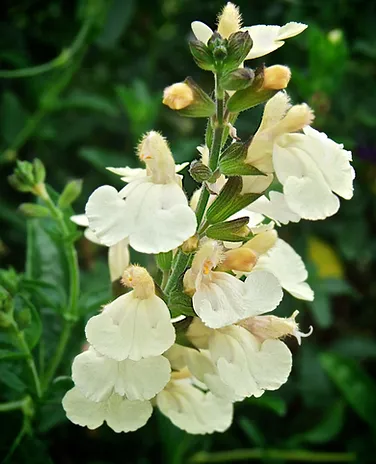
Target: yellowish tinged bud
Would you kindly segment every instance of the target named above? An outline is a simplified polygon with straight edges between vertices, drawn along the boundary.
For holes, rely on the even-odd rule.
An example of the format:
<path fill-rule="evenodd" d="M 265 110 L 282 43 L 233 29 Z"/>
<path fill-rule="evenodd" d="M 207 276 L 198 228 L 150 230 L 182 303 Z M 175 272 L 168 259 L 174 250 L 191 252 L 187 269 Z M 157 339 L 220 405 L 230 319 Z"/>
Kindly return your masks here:
<path fill-rule="evenodd" d="M 234 249 L 229 250 L 225 252 L 225 257 L 224 261 L 220 264 L 220 270 L 230 270 L 246 272 L 250 272 L 256 264 L 257 260 L 257 254 L 252 250 L 250 248 L 246 248 L 242 246 L 242 247 Z"/>
<path fill-rule="evenodd" d="M 265 68 L 264 73 L 264 78 L 262 88 L 269 90 L 278 90 L 285 89 L 289 82 L 291 77 L 291 73 L 290 69 L 286 66 L 279 65 L 275 65 L 270 67 Z"/>
<path fill-rule="evenodd" d="M 199 241 L 199 239 L 197 235 L 195 235 L 191 237 L 182 244 L 182 251 L 185 253 L 191 253 L 195 251 L 198 247 Z"/>
<path fill-rule="evenodd" d="M 240 322 L 238 324 L 245 328 L 261 341 L 269 339 L 279 339 L 288 336 L 295 336 L 299 344 L 301 343 L 301 338 L 307 337 L 313 333 L 313 327 L 311 326 L 307 334 L 300 332 L 298 323 L 294 320 L 300 312 L 296 311 L 288 318 L 282 318 L 275 316 L 259 316 L 251 317 Z"/>
<path fill-rule="evenodd" d="M 265 253 L 273 247 L 278 239 L 278 235 L 277 231 L 273 230 L 262 232 L 256 235 L 243 246 L 244 247 L 254 251 L 259 255 Z"/>
<path fill-rule="evenodd" d="M 165 138 L 159 133 L 155 131 L 150 131 L 143 136 L 138 146 L 138 155 L 141 161 L 143 161 L 146 165 L 148 175 L 152 175 L 152 182 L 163 184 L 176 181 L 175 164 L 171 151 Z"/>
<path fill-rule="evenodd" d="M 155 294 L 155 287 L 153 279 L 145 268 L 138 266 L 130 266 L 124 271 L 122 279 L 122 284 L 127 287 L 132 288 L 136 297 L 139 299 L 146 299 Z"/>
<path fill-rule="evenodd" d="M 228 2 L 223 9 L 218 18 L 218 27 L 217 32 L 224 38 L 229 38 L 230 35 L 240 30 L 242 24 L 242 20 L 241 15 L 237 6 L 230 2 Z"/>
<path fill-rule="evenodd" d="M 194 94 L 191 88 L 186 83 L 180 82 L 181 83 L 176 83 L 166 88 L 165 88 L 163 96 L 163 103 L 171 109 L 175 110 L 179 110 L 185 108 L 191 104 L 194 100 Z"/>
<path fill-rule="evenodd" d="M 218 242 L 214 240 L 209 239 L 204 241 L 195 255 L 192 264 L 192 269 L 195 274 L 201 272 L 205 275 L 209 274 L 211 270 L 218 266 L 224 259 L 224 254 L 222 245 Z"/>
<path fill-rule="evenodd" d="M 48 199 L 49 195 L 48 194 L 44 183 L 39 183 L 33 186 L 35 187 L 32 188 L 32 192 L 37 196 L 43 199 Z"/>

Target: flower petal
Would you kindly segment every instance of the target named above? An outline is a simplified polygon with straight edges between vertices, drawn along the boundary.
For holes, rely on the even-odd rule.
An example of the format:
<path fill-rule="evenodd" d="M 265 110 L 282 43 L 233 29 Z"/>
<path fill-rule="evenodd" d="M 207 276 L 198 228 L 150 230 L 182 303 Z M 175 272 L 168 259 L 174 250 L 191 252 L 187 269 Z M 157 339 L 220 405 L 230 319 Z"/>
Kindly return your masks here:
<path fill-rule="evenodd" d="M 157 395 L 157 405 L 161 412 L 169 418 L 174 425 L 191 434 L 200 434 L 213 433 L 214 431 L 223 432 L 231 425 L 233 412 L 233 407 L 231 403 L 215 397 L 210 393 L 205 393 L 196 388 L 183 380 L 184 381 L 171 381 L 167 388 Z"/>
<path fill-rule="evenodd" d="M 211 28 L 205 24 L 199 21 L 195 21 L 191 23 L 191 25 L 192 31 L 196 38 L 198 40 L 206 44 L 210 38 L 212 36 L 213 32 Z"/>
<path fill-rule="evenodd" d="M 308 277 L 308 273 L 304 264 L 301 258 L 290 245 L 281 239 L 278 239 L 274 247 L 264 254 L 260 256 L 254 270 L 265 270 L 271 272 L 278 280 L 283 288 L 298 298 L 313 301 L 313 290 L 304 282 Z"/>
<path fill-rule="evenodd" d="M 208 327 L 215 328 L 226 326 L 245 318 L 245 308 L 243 302 L 243 282 L 230 275 L 223 272 L 211 272 L 210 280 L 206 278 L 202 280 L 201 284 L 197 289 L 192 299 L 195 312 Z"/>
<path fill-rule="evenodd" d="M 272 311 L 276 308 L 282 299 L 283 293 L 278 279 L 271 272 L 254 270 L 249 274 L 244 283 L 244 297 L 247 303 L 246 316 L 244 317 L 248 317 L 257 315 Z"/>
<path fill-rule="evenodd" d="M 87 216 L 84 214 L 80 214 L 78 215 L 74 215 L 70 217 L 70 220 L 76 224 L 83 227 L 87 227 L 89 226 L 89 222 Z"/>
<path fill-rule="evenodd" d="M 290 222 L 296 223 L 300 221 L 300 216 L 291 210 L 287 204 L 285 198 L 283 194 L 279 192 L 271 191 L 269 194 L 269 199 L 264 195 L 260 197 L 255 201 L 248 206 L 247 209 L 256 212 L 260 213 L 273 220 L 278 224 L 287 224 Z"/>
<path fill-rule="evenodd" d="M 258 353 L 254 356 L 249 356 L 248 361 L 249 368 L 260 389 L 267 390 L 276 390 L 283 384 L 286 382 L 291 371 L 292 365 L 292 356 L 290 351 L 286 345 L 280 340 L 265 340 L 262 344 Z"/>
<path fill-rule="evenodd" d="M 109 357 L 120 361 L 128 358 L 135 361 L 152 356 L 160 355 L 174 343 L 175 337 L 175 331 L 170 319 L 170 314 L 165 302 L 155 295 L 143 300 L 134 297 L 134 292 L 130 293 L 121 296 L 105 307 L 102 313 L 91 318 L 86 325 L 86 337 L 97 351 Z"/>
<path fill-rule="evenodd" d="M 102 425 L 106 416 L 106 402 L 96 402 L 88 400 L 77 387 L 74 387 L 66 393 L 62 401 L 62 404 L 67 416 L 70 421 L 77 425 L 88 427 L 90 429 L 96 429 Z"/>
<path fill-rule="evenodd" d="M 133 224 L 128 222 L 126 204 L 119 195 L 116 189 L 107 185 L 97 188 L 91 195 L 86 205 L 86 214 L 88 218 L 91 229 L 102 243 L 108 246 L 114 245 L 127 236 L 130 228 Z M 131 217 L 128 221 L 132 221 Z"/>
<path fill-rule="evenodd" d="M 153 409 L 149 401 L 130 401 L 114 393 L 108 401 L 106 419 L 108 426 L 116 432 L 129 432 L 134 431 L 142 427 L 146 424 L 152 413 Z"/>
<path fill-rule="evenodd" d="M 289 22 L 280 28 L 278 35 L 278 40 L 284 40 L 295 36 L 299 34 L 305 30 L 308 26 L 305 24 L 297 22 Z"/>
<path fill-rule="evenodd" d="M 245 27 L 240 30 L 244 31 L 248 31 L 253 41 L 253 45 L 249 53 L 246 58 L 246 60 L 260 57 L 270 53 L 279 48 L 285 43 L 277 39 L 280 30 L 280 26 L 270 25 L 256 25 L 249 27 Z"/>
<path fill-rule="evenodd" d="M 166 252 L 176 248 L 195 233 L 197 223 L 195 214 L 188 205 L 187 199 L 179 186 L 174 183 L 168 184 L 151 184 L 152 186 L 145 195 L 139 195 L 137 199 L 138 189 L 132 193 L 132 199 L 129 195 L 129 202 L 132 202 L 132 211 L 127 214 L 134 217 L 135 227 L 134 233 L 130 235 L 130 243 L 132 247 L 138 251 L 146 253 L 153 253 Z"/>
<path fill-rule="evenodd" d="M 76 356 L 72 365 L 72 378 L 76 386 L 87 399 L 95 402 L 99 402 L 108 398 L 111 394 L 117 378 L 117 362 L 113 360 L 100 355 L 92 349 L 90 349 Z"/>
<path fill-rule="evenodd" d="M 122 396 L 126 396 L 130 401 L 141 400 L 148 400 L 152 398 L 164 388 L 170 379 L 171 369 L 169 361 L 164 356 L 157 356 L 137 361 L 125 360 L 118 363 L 118 376 L 114 388 L 117 393 Z"/>
<path fill-rule="evenodd" d="M 129 266 L 130 262 L 129 245 L 128 239 L 124 239 L 115 245 L 109 247 L 108 254 L 108 261 L 110 273 L 111 281 L 113 282 L 121 278 L 125 269 Z"/>

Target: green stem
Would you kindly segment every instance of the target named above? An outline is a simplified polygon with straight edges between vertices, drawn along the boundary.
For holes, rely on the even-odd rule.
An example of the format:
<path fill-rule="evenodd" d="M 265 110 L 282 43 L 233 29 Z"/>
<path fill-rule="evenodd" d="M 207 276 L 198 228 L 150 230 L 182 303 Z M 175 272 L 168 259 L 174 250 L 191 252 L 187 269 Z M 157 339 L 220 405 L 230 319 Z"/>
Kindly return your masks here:
<path fill-rule="evenodd" d="M 3 403 L 0 403 L 0 412 L 4 412 L 11 411 L 19 409 L 23 409 L 28 398 L 26 397 L 21 400 Z"/>
<path fill-rule="evenodd" d="M 164 270 L 163 272 L 162 270 L 162 276 L 161 289 L 164 290 L 167 284 L 169 277 L 169 272 L 168 270 Z"/>
<path fill-rule="evenodd" d="M 70 61 L 77 52 L 82 46 L 90 29 L 91 23 L 91 18 L 84 22 L 70 47 L 62 51 L 59 56 L 44 64 L 17 70 L 0 70 L 0 78 L 18 78 L 29 77 L 44 73 L 63 66 Z"/>
<path fill-rule="evenodd" d="M 79 270 L 77 254 L 74 244 L 68 237 L 69 231 L 65 223 L 63 214 L 55 205 L 48 194 L 44 199 L 53 216 L 57 222 L 61 230 L 63 241 L 64 249 L 68 265 L 70 282 L 68 306 L 64 312 L 64 326 L 56 350 L 44 376 L 43 387 L 44 392 L 48 387 L 63 357 L 73 327 L 77 317 L 79 292 L 80 287 L 79 274 Z"/>
<path fill-rule="evenodd" d="M 26 363 L 29 369 L 34 382 L 35 387 L 35 391 L 39 399 L 42 395 L 42 391 L 39 377 L 33 357 L 29 347 L 25 339 L 23 332 L 20 331 L 16 323 L 13 322 L 12 326 L 20 348 L 25 354 Z"/>
<path fill-rule="evenodd" d="M 274 450 L 252 449 L 240 449 L 230 451 L 209 453 L 205 452 L 200 452 L 196 454 L 190 459 L 189 463 L 214 463 L 229 462 L 267 459 L 283 460 L 301 462 L 322 462 L 326 463 L 333 462 L 354 462 L 357 456 L 353 453 L 341 453 L 319 452 L 314 452 L 303 450 Z"/>
<path fill-rule="evenodd" d="M 171 274 L 166 285 L 164 289 L 165 294 L 168 295 L 173 289 L 175 287 L 178 280 L 181 275 L 185 270 L 188 264 L 190 257 L 190 255 L 184 253 L 179 249 L 175 258 L 172 269 Z"/>
<path fill-rule="evenodd" d="M 214 122 L 214 128 L 213 139 L 209 159 L 209 167 L 213 172 L 217 169 L 219 157 L 222 145 L 222 139 L 224 128 L 224 92 L 220 85 L 220 77 L 215 73 L 216 114 Z M 181 275 L 185 270 L 189 262 L 190 256 L 183 253 L 183 252 L 180 248 L 174 259 L 172 271 L 164 290 L 167 296 L 172 291 Z M 196 209 L 197 225 L 199 230 L 202 222 L 210 195 L 207 189 L 203 185 L 198 203 Z"/>

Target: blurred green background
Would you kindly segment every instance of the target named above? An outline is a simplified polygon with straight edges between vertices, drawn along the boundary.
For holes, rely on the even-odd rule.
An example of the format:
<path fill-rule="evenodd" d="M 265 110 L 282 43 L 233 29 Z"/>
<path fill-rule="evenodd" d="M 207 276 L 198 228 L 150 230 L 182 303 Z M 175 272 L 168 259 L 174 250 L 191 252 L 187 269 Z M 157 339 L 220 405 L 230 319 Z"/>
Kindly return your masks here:
<path fill-rule="evenodd" d="M 190 436 L 172 426 L 161 414 L 155 413 L 145 428 L 131 434 L 117 435 L 105 427 L 92 431 L 75 426 L 65 419 L 59 400 L 70 383 L 56 388 L 55 400 L 44 407 L 35 435 L 24 439 L 12 459 L 13 463 L 99 464 L 164 462 L 177 464 L 187 462 L 199 451 L 216 452 L 244 449 L 303 449 L 315 452 L 357 452 L 356 462 L 375 462 L 376 412 L 376 384 L 374 380 L 376 352 L 376 268 L 375 216 L 376 170 L 376 91 L 376 2 L 361 0 L 272 0 L 268 2 L 239 0 L 245 24 L 284 24 L 289 21 L 305 22 L 310 26 L 301 36 L 288 40 L 284 47 L 256 62 L 290 65 L 293 77 L 288 90 L 295 103 L 306 101 L 316 110 L 315 127 L 352 150 L 357 174 L 354 200 L 343 202 L 338 215 L 321 222 L 304 221 L 281 228 L 281 233 L 304 258 L 310 273 L 309 281 L 317 295 L 311 305 L 285 296 L 279 315 L 289 315 L 298 308 L 302 330 L 314 325 L 314 334 L 299 348 L 293 339 L 290 343 L 295 361 L 291 378 L 280 390 L 235 405 L 235 419 L 228 433 L 209 436 Z M 223 2 L 216 0 L 98 0 L 66 2 L 62 0 L 3 0 L 0 43 L 0 258 L 2 268 L 14 267 L 18 273 L 23 271 L 26 251 L 26 221 L 17 211 L 19 203 L 32 200 L 12 190 L 5 179 L 13 170 L 15 160 L 41 159 L 47 168 L 49 184 L 59 192 L 70 179 L 83 178 L 84 192 L 75 204 L 75 213 L 82 213 L 88 195 L 99 185 L 118 182 L 105 166 L 137 166 L 134 149 L 142 133 L 151 129 L 160 130 L 170 140 L 176 162 L 189 161 L 198 156 L 195 147 L 203 142 L 205 120 L 183 119 L 160 103 L 163 88 L 190 75 L 209 92 L 213 77 L 195 67 L 188 50 L 191 20 L 201 20 L 212 26 Z M 78 243 L 83 277 L 82 304 L 86 318 L 110 297 L 105 252 L 82 238 Z M 1 414 L 0 457 L 4 456 L 21 425 L 18 413 Z M 245 139 L 256 130 L 262 109 L 257 109 L 239 118 L 237 125 L 239 137 Z M 59 286 L 58 258 L 40 242 L 48 264 L 46 281 Z M 17 373 L 17 361 L 0 370 L 0 397 L 7 387 L 23 389 L 8 372 Z M 61 375 L 68 375 L 72 358 L 85 339 L 81 323 L 70 346 Z M 223 454 L 209 462 L 235 462 L 235 455 Z M 264 457 L 251 462 L 289 462 L 283 458 Z M 187 177 L 184 185 L 189 193 L 196 187 Z M 17 76 L 5 70 L 29 69 Z M 47 336 L 52 338 L 58 329 L 52 326 Z M 50 63 L 41 69 L 33 67 Z"/>

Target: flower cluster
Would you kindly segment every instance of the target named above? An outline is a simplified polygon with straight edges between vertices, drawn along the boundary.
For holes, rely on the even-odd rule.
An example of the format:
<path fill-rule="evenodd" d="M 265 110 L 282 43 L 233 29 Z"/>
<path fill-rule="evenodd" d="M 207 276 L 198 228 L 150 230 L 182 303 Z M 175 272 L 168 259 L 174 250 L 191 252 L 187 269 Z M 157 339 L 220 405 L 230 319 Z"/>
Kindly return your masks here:
<path fill-rule="evenodd" d="M 87 202 L 85 214 L 71 219 L 86 228 L 85 237 L 108 248 L 111 281 L 121 280 L 125 291 L 87 321 L 85 332 L 89 348 L 74 358 L 72 369 L 73 388 L 64 396 L 63 406 L 69 419 L 76 424 L 93 429 L 105 422 L 116 432 L 133 431 L 145 425 L 155 406 L 178 427 L 192 434 L 223 432 L 232 424 L 233 403 L 248 397 L 260 397 L 266 390 L 276 390 L 287 381 L 292 367 L 292 355 L 285 341 L 287 337 L 295 337 L 298 343 L 313 332 L 302 333 L 296 320 L 297 311 L 287 318 L 269 314 L 279 306 L 285 290 L 297 299 L 312 301 L 315 294 L 307 282 L 308 274 L 301 257 L 279 236 L 278 228 L 290 222 L 325 219 L 339 211 L 339 197 L 350 199 L 353 193 L 354 170 L 351 165 L 351 153 L 312 127 L 314 113 L 307 104 L 293 105 L 286 91 L 291 75 L 289 67 L 278 65 L 253 69 L 245 66 L 246 61 L 266 55 L 281 47 L 286 39 L 300 34 L 308 26 L 298 23 L 289 23 L 281 27 L 263 25 L 243 27 L 238 7 L 228 2 L 219 16 L 216 32 L 201 22 L 193 22 L 192 28 L 195 39 L 189 44 L 196 64 L 215 75 L 214 100 L 190 78 L 165 88 L 162 102 L 185 117 L 209 117 L 204 144 L 197 148 L 201 158 L 191 163 L 190 174 L 200 185 L 188 202 L 180 173 L 188 164 L 176 165 L 167 141 L 160 133 L 152 131 L 144 135 L 136 152 L 146 168 L 107 168 L 127 184 L 119 191 L 107 184 L 94 191 Z M 255 134 L 245 142 L 239 138 L 235 126 L 239 113 L 265 103 L 261 124 Z M 153 278 L 145 268 L 130 264 L 129 246 L 139 252 L 155 255 L 159 272 Z"/>

